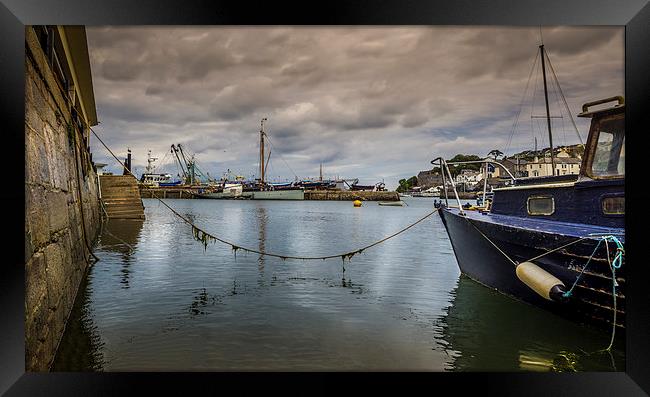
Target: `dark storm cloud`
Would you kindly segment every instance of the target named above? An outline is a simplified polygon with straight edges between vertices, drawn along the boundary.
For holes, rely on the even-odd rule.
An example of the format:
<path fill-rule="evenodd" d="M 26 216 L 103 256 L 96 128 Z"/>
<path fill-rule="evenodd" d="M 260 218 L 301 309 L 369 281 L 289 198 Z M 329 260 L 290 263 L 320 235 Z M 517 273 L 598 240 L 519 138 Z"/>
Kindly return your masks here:
<path fill-rule="evenodd" d="M 287 178 L 317 176 L 320 161 L 327 176 L 358 177 L 368 184 L 384 178 L 391 188 L 400 180 L 430 166 L 429 161 L 437 155 L 452 156 L 458 152 L 483 154 L 493 148 L 530 148 L 532 136 L 539 130 L 529 117 L 541 111 L 538 103 L 524 103 L 516 137 L 509 137 L 539 43 L 539 27 L 377 27 L 355 28 L 269 27 L 97 27 L 87 28 L 98 115 L 101 122 L 99 130 L 119 153 L 131 146 L 136 166 L 144 167 L 148 148 L 161 159 L 168 153 L 171 144 L 182 143 L 212 175 L 219 175 L 228 168 L 249 177 L 256 170 L 259 120 L 267 116 L 267 130 L 272 142 L 271 175 Z M 614 27 L 549 27 L 542 30 L 545 45 L 573 114 L 585 101 L 623 93 L 623 28 Z M 574 132 L 566 133 L 558 123 L 558 142 L 570 144 L 577 140 Z M 96 148 L 96 156 L 109 162 L 102 149 Z M 533 79 L 530 87 L 540 89 L 540 81 Z M 577 120 L 584 137 L 585 120 Z M 562 112 L 561 107 L 553 107 L 552 112 Z"/>

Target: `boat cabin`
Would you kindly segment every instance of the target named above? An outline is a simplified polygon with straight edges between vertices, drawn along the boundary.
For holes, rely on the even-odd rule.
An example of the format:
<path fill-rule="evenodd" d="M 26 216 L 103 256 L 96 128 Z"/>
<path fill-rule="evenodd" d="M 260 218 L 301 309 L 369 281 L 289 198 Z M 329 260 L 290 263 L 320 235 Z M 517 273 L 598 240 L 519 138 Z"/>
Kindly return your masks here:
<path fill-rule="evenodd" d="M 625 200 L 624 192 L 625 172 L 625 107 L 623 97 L 617 96 L 584 104 L 578 117 L 591 117 L 591 124 L 579 175 L 568 175 L 557 177 L 526 178 L 516 180 L 514 186 L 496 189 L 491 213 L 574 223 L 578 223 L 616 228 L 624 228 Z M 612 102 L 617 101 L 616 105 L 595 110 L 589 110 L 595 106 Z"/>
<path fill-rule="evenodd" d="M 140 182 L 145 185 L 149 186 L 158 187 L 160 183 L 170 183 L 172 180 L 172 174 L 143 174 Z"/>

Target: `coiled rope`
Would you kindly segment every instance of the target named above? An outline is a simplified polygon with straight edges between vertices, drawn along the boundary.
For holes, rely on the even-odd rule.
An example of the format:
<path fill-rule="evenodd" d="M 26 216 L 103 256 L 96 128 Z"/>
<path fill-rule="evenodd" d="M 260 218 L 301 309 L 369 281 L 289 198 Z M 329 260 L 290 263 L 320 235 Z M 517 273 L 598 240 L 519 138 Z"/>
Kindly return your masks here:
<path fill-rule="evenodd" d="M 435 209 L 413 223 L 396 232 L 373 243 L 358 249 L 339 254 L 320 256 L 303 256 L 285 255 L 267 252 L 251 248 L 244 247 L 209 233 L 195 225 L 194 223 L 178 212 L 151 191 L 152 197 L 156 199 L 166 207 L 174 214 L 191 226 L 194 238 L 204 244 L 204 249 L 207 249 L 208 240 L 218 241 L 230 246 L 235 254 L 239 250 L 258 254 L 262 256 L 276 257 L 284 260 L 288 259 L 311 260 L 323 260 L 335 258 L 340 258 L 344 261 L 346 259 L 350 260 L 354 255 L 359 254 L 367 249 L 384 242 L 402 233 L 423 221 L 439 210 Z M 128 170 L 129 174 L 137 178 L 120 160 L 103 141 L 95 131 L 89 127 L 92 133 L 96 136 L 99 141 L 124 169 Z"/>

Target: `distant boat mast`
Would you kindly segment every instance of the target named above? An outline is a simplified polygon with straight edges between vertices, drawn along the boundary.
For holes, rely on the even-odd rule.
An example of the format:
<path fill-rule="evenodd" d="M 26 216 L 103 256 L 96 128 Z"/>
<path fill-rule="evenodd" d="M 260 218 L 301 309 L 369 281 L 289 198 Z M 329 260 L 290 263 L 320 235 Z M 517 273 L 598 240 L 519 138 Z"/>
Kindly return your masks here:
<path fill-rule="evenodd" d="M 265 167 L 264 144 L 264 122 L 267 121 L 267 118 L 263 118 L 261 121 L 260 138 L 260 184 L 263 185 L 265 180 Z"/>
<path fill-rule="evenodd" d="M 543 77 L 544 90 L 546 110 L 547 120 L 549 139 L 550 150 L 551 162 L 552 174 L 555 175 L 554 154 L 551 127 L 551 121 L 549 109 L 547 86 L 546 72 L 545 65 L 545 55 L 544 46 L 542 43 L 539 47 L 540 49 L 541 61 Z"/>

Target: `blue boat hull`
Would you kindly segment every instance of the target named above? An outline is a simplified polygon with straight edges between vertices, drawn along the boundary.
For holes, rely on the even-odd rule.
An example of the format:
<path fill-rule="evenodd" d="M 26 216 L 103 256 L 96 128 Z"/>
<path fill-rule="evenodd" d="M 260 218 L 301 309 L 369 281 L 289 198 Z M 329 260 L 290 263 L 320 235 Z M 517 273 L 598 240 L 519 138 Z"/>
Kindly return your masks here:
<path fill-rule="evenodd" d="M 467 211 L 465 216 L 459 215 L 457 209 L 441 208 L 439 213 L 449 236 L 461 272 L 476 281 L 509 296 L 577 321 L 611 329 L 613 315 L 612 274 L 603 249 L 599 250 L 580 279 L 570 298 L 565 303 L 546 300 L 520 281 L 515 272 L 515 266 L 506 256 L 518 264 L 573 241 L 590 233 L 617 232 L 603 227 L 567 224 L 531 222 L 527 220 L 482 213 L 475 211 Z M 562 281 L 570 289 L 598 242 L 597 238 L 591 238 L 533 261 L 537 265 Z M 617 327 L 624 329 L 625 285 L 624 268 L 617 272 Z"/>

